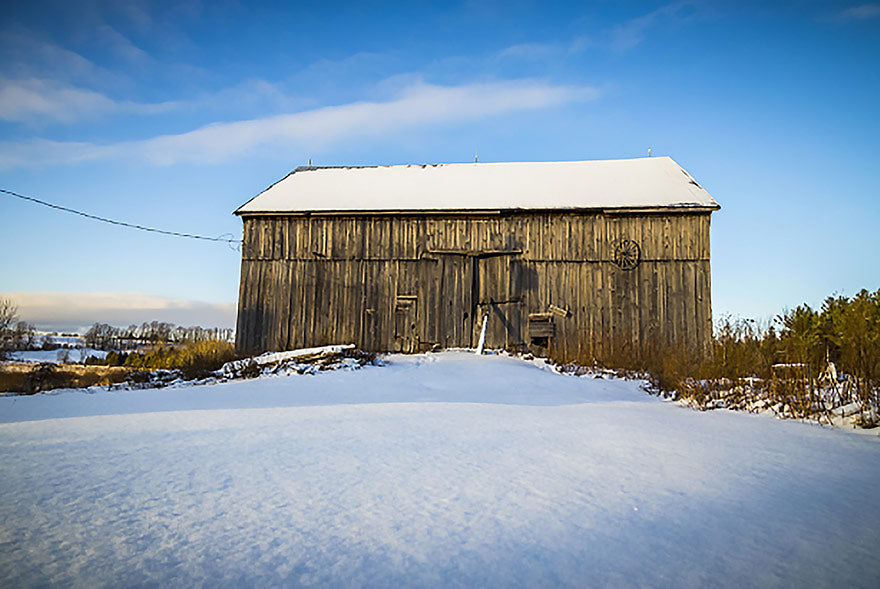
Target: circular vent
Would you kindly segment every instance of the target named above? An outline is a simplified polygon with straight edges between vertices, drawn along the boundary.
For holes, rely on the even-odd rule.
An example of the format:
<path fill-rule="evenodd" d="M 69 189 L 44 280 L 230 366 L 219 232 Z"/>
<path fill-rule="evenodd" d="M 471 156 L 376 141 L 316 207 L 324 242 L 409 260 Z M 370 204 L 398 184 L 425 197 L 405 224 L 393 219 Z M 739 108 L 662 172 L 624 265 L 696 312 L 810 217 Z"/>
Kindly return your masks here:
<path fill-rule="evenodd" d="M 633 240 L 623 239 L 615 243 L 613 255 L 613 263 L 620 268 L 624 270 L 631 270 L 639 265 L 641 252 L 639 244 Z"/>

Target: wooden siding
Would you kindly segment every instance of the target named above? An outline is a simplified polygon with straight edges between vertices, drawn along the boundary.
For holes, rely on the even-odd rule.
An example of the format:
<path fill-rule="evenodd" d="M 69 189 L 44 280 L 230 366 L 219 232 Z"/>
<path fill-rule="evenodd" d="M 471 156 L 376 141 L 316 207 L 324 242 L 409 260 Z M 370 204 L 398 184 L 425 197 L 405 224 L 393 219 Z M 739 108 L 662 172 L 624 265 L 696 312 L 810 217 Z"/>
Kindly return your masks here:
<path fill-rule="evenodd" d="M 488 313 L 487 347 L 525 350 L 536 345 L 529 333 L 529 315 L 545 314 L 555 305 L 550 319 L 555 327 L 547 349 L 536 349 L 559 360 L 591 359 L 624 342 L 631 345 L 654 341 L 706 347 L 711 333 L 709 213 L 618 215 L 545 213 L 469 216 L 245 216 L 237 337 L 237 351 L 247 353 L 351 342 L 372 351 L 417 351 L 434 347 L 475 346 L 483 316 Z M 625 238 L 639 243 L 642 260 L 634 270 L 622 270 L 612 262 L 615 245 Z"/>

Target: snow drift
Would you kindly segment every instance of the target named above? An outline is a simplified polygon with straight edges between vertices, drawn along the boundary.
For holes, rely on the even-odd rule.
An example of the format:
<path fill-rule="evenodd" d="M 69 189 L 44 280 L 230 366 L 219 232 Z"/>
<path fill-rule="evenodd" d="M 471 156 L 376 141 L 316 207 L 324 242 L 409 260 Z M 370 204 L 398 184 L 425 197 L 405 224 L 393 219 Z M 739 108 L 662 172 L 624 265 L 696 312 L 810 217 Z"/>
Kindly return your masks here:
<path fill-rule="evenodd" d="M 875 497 L 880 478 L 880 440 L 867 436 L 728 411 L 695 412 L 644 394 L 639 382 L 566 376 L 514 358 L 445 353 L 387 358 L 386 366 L 173 389 L 46 395 L 0 399 L 0 450 L 4 473 L 0 483 L 0 584 L 7 586 L 59 584 L 84 586 L 179 585 L 242 586 L 725 586 L 808 585 L 877 586 L 880 581 L 880 506 Z"/>

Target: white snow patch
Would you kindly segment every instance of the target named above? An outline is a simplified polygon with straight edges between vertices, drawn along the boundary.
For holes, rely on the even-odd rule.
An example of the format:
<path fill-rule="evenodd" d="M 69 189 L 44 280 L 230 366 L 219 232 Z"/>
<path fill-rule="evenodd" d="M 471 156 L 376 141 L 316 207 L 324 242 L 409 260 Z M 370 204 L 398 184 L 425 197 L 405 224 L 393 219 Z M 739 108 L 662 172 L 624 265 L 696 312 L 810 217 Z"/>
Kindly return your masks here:
<path fill-rule="evenodd" d="M 43 395 L 0 399 L 0 522 L 0 585 L 165 586 L 646 586 L 876 586 L 880 577 L 880 506 L 875 496 L 880 480 L 878 440 L 814 426 L 725 411 L 695 412 L 644 394 L 640 382 L 561 375 L 515 358 L 461 352 L 389 357 L 383 367 L 160 390 Z"/>
<path fill-rule="evenodd" d="M 290 351 L 278 352 L 268 352 L 251 359 L 257 364 L 261 366 L 288 360 L 292 360 L 308 356 L 323 356 L 333 354 L 337 354 L 347 350 L 355 350 L 355 344 L 344 344 L 342 345 L 332 345 L 309 348 L 304 348 Z"/>
<path fill-rule="evenodd" d="M 108 353 L 107 351 L 90 348 L 60 348 L 55 350 L 32 350 L 14 351 L 9 354 L 9 359 L 22 362 L 35 363 L 62 363 L 63 358 L 66 356 L 69 362 L 78 363 L 89 357 L 95 357 L 101 359 L 105 358 Z"/>
<path fill-rule="evenodd" d="M 226 363 L 216 373 L 220 378 L 231 379 L 255 376 L 301 374 L 316 374 L 325 370 L 353 370 L 374 359 L 374 355 L 364 353 L 358 350 L 354 344 L 342 344 L 292 350 L 280 352 L 268 352 L 255 357 L 246 358 Z"/>
<path fill-rule="evenodd" d="M 252 363 L 260 367 L 297 359 L 309 356 L 327 356 L 357 349 L 354 344 L 344 344 L 342 345 L 332 345 L 279 352 L 269 352 L 250 358 L 230 362 L 226 364 L 221 368 L 221 372 L 228 373 L 239 371 L 249 363 Z"/>

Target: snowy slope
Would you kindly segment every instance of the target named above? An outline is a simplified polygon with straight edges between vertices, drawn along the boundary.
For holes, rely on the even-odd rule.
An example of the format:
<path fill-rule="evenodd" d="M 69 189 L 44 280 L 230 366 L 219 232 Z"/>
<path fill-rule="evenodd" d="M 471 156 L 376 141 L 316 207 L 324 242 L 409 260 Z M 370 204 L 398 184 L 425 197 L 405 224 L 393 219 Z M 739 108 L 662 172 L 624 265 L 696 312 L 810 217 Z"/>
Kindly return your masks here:
<path fill-rule="evenodd" d="M 391 358 L 386 367 L 155 391 L 77 393 L 0 399 L 0 464 L 0 586 L 59 584 L 85 586 L 169 585 L 174 586 L 646 586 L 879 586 L 880 504 L 875 498 L 880 478 L 880 439 L 764 417 L 720 411 L 699 413 L 647 396 L 635 382 L 562 376 L 513 358 L 448 353 Z"/>

